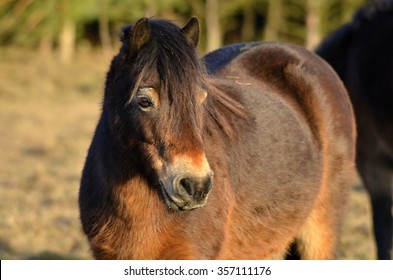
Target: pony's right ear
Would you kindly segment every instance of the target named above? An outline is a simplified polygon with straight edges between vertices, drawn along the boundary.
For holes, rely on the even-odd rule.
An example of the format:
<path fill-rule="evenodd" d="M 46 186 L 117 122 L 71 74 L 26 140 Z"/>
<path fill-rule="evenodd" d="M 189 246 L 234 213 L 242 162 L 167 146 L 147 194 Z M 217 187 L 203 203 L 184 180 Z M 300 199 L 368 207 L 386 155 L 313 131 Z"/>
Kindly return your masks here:
<path fill-rule="evenodd" d="M 182 28 L 182 32 L 185 36 L 188 42 L 194 47 L 196 47 L 198 43 L 199 39 L 199 23 L 197 18 L 196 17 L 192 17 L 186 25 Z"/>
<path fill-rule="evenodd" d="M 127 43 L 130 47 L 131 56 L 132 55 L 136 55 L 139 51 L 141 47 L 145 44 L 150 41 L 151 36 L 151 32 L 149 24 L 147 18 L 142 18 L 133 24 L 129 30 L 128 28 L 123 30 L 123 43 Z"/>

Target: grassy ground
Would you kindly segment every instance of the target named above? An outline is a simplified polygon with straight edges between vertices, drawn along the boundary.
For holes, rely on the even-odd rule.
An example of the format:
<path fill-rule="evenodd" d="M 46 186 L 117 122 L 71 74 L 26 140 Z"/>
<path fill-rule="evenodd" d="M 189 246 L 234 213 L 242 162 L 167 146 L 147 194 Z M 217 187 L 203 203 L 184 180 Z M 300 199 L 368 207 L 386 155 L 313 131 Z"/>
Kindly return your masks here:
<path fill-rule="evenodd" d="M 52 59 L 43 59 L 39 54 L 18 50 L 0 49 L 0 215 L 0 259 L 91 259 L 86 241 L 81 231 L 78 215 L 77 200 L 80 175 L 87 149 L 98 117 L 105 74 L 110 61 L 99 53 L 78 54 L 73 64 L 63 66 Z M 370 211 L 367 197 L 362 187 L 357 185 L 354 189 L 349 213 L 345 223 L 339 257 L 343 259 L 375 259 L 375 250 L 370 229 Z"/>

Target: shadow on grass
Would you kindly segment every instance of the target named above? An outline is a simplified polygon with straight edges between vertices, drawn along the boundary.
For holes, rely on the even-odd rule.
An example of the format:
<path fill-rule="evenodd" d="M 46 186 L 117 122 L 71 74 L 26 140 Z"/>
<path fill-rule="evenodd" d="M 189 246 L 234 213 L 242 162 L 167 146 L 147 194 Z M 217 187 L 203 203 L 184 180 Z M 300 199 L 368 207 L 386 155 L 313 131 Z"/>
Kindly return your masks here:
<path fill-rule="evenodd" d="M 366 190 L 362 184 L 363 183 L 357 183 L 356 185 L 355 183 L 352 189 L 354 192 L 361 193 L 366 193 L 368 195 L 367 191 Z"/>
<path fill-rule="evenodd" d="M 72 255 L 65 255 L 50 251 L 43 251 L 39 253 L 31 256 L 26 259 L 31 260 L 78 260 L 81 259 L 77 257 Z"/>
<path fill-rule="evenodd" d="M 14 259 L 15 257 L 15 253 L 9 244 L 9 242 L 3 239 L 0 239 L 0 259 L 4 260 L 7 259 Z"/>
<path fill-rule="evenodd" d="M 12 249 L 12 248 L 7 240 L 1 239 L 0 240 L 0 259 L 3 260 L 81 260 L 80 255 L 79 257 L 75 255 L 69 254 L 61 254 L 51 251 L 46 250 L 38 253 L 38 254 L 29 255 L 25 254 L 19 252 L 19 253 Z"/>

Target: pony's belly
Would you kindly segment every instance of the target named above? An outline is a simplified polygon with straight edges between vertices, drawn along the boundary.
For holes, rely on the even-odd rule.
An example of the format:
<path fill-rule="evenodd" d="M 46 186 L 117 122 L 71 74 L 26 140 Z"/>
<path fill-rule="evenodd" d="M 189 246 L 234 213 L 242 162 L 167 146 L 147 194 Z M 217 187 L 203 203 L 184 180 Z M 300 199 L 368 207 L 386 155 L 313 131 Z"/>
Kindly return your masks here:
<path fill-rule="evenodd" d="M 233 191 L 233 208 L 229 212 L 226 236 L 217 259 L 280 259 L 284 258 L 288 248 L 307 219 L 315 204 L 322 186 L 323 171 L 323 160 L 320 148 L 310 128 L 301 114 L 281 99 L 275 95 L 270 95 L 267 91 L 260 93 L 250 87 L 248 108 L 255 114 L 255 134 L 247 138 L 248 149 L 253 152 L 248 161 L 248 166 L 236 165 L 236 180 L 232 180 L 227 187 Z"/>
<path fill-rule="evenodd" d="M 262 230 L 260 234 L 253 237 L 253 240 L 246 241 L 244 237 L 240 238 L 238 236 L 230 241 L 223 247 L 220 253 L 215 259 L 225 259 L 229 260 L 242 259 L 252 259 L 256 260 L 265 259 L 270 259 L 275 260 L 284 259 L 287 249 L 289 242 L 288 237 L 282 238 L 278 238 L 275 236 L 270 236 L 264 235 Z M 266 236 L 270 238 L 270 240 L 265 240 Z"/>
<path fill-rule="evenodd" d="M 268 209 L 272 205 L 261 203 L 259 207 L 236 213 L 234 216 L 227 218 L 231 220 L 226 230 L 226 235 L 221 247 L 220 251 L 216 258 L 219 259 L 284 259 L 291 244 L 295 239 L 298 232 L 302 227 L 306 219 L 309 211 L 307 205 L 305 209 L 295 206 L 287 212 Z M 236 219 L 236 217 L 243 217 L 243 219 Z M 254 213 L 259 210 L 262 213 Z"/>

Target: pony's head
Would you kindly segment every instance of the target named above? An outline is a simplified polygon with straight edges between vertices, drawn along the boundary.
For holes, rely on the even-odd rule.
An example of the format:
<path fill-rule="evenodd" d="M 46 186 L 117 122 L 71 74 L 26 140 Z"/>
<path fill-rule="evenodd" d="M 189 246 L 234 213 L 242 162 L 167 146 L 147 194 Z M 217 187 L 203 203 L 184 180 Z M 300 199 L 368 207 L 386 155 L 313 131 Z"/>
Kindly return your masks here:
<path fill-rule="evenodd" d="M 207 96 L 207 86 L 204 79 L 205 71 L 197 56 L 196 50 L 199 34 L 199 26 L 196 18 L 192 18 L 184 28 L 180 28 L 170 22 L 143 18 L 123 30 L 123 45 L 118 56 L 114 58 L 107 80 L 103 112 L 109 116 L 111 130 L 124 148 L 124 152 L 131 149 L 135 158 L 130 159 L 142 167 L 141 172 L 150 184 L 157 186 L 166 204 L 173 210 L 191 210 L 204 206 L 212 186 L 212 172 L 205 156 L 202 134 L 204 123 L 204 103 Z"/>

